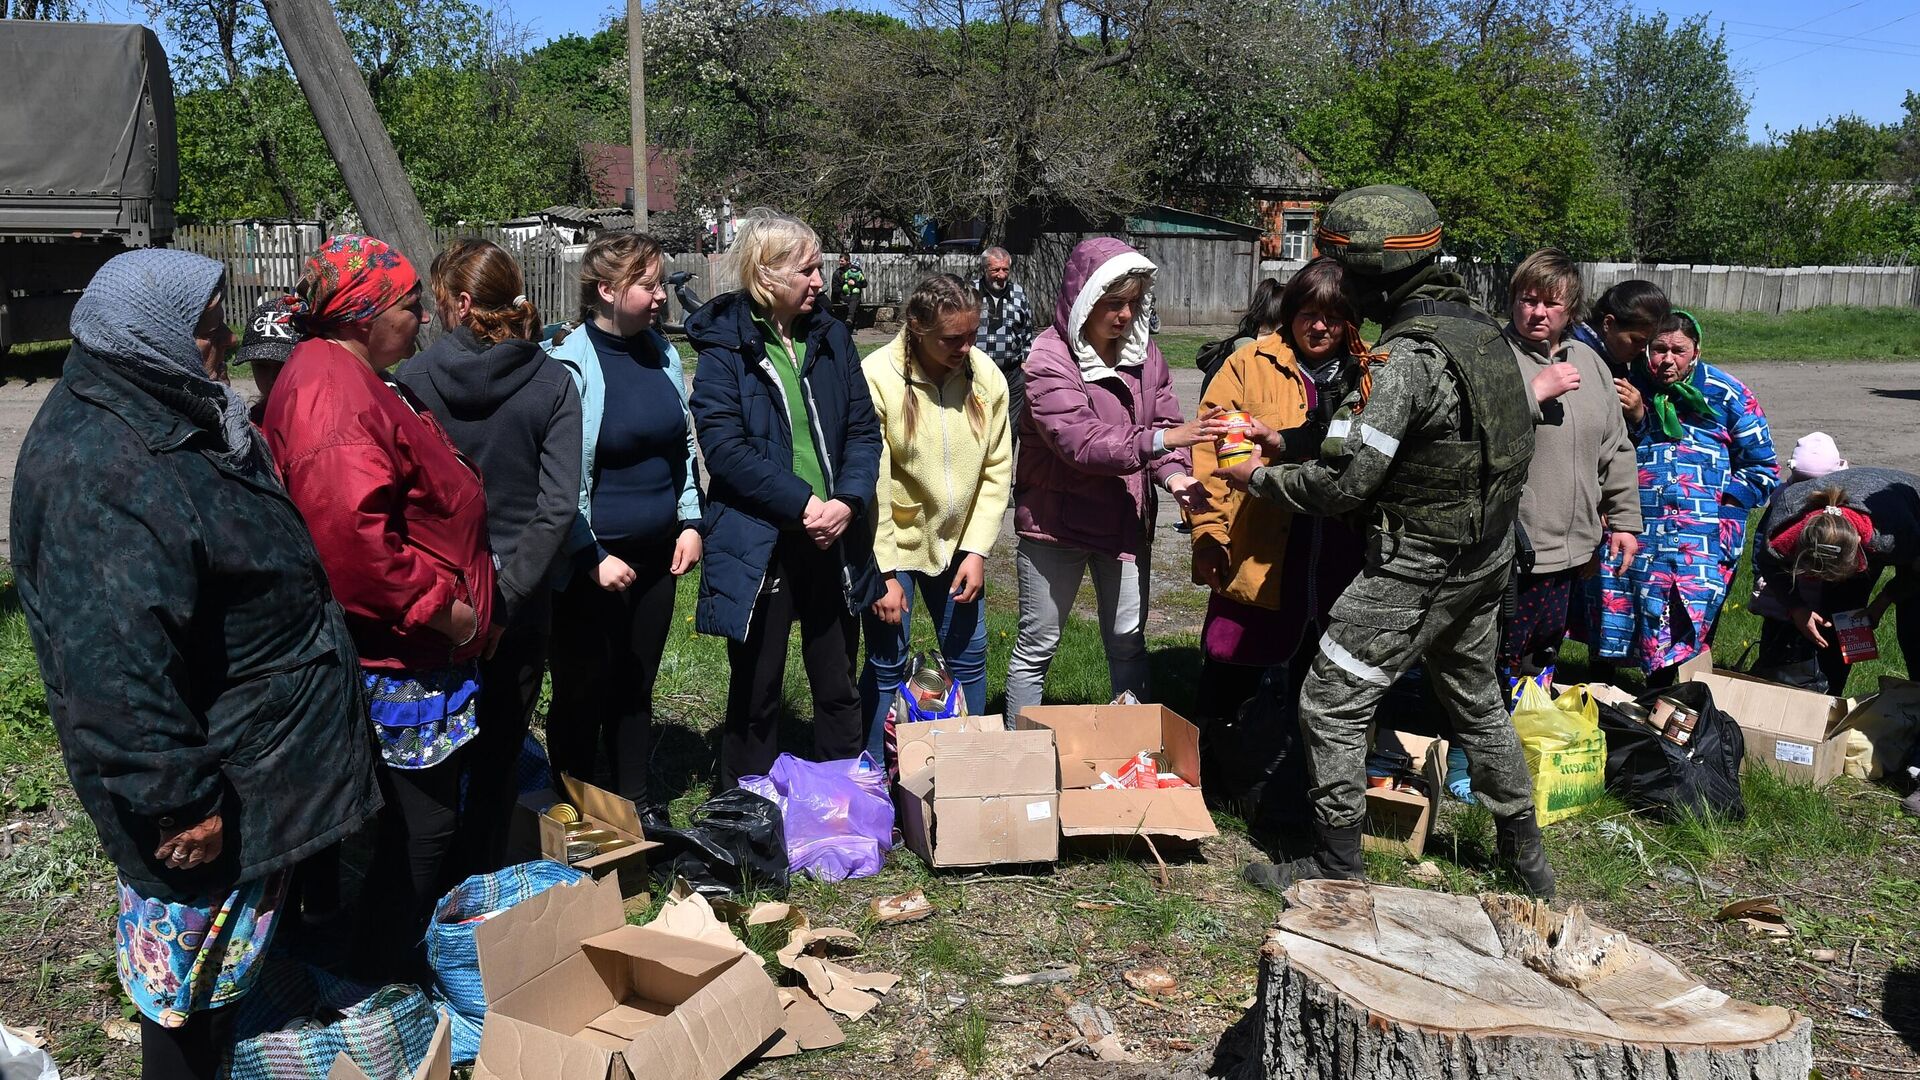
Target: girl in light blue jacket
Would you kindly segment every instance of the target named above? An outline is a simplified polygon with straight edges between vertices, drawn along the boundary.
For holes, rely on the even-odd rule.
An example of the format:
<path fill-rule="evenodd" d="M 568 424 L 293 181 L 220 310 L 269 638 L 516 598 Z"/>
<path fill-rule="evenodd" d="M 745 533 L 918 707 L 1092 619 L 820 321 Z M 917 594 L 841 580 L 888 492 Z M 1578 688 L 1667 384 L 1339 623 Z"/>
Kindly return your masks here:
<path fill-rule="evenodd" d="M 658 241 L 639 233 L 602 236 L 588 247 L 581 268 L 582 326 L 548 351 L 572 373 L 582 404 L 582 465 L 579 510 L 557 570 L 552 669 L 554 694 L 548 720 L 548 751 L 557 784 L 561 773 L 592 782 L 603 733 L 611 753 L 614 790 L 639 806 L 645 826 L 665 825 L 664 800 L 650 790 L 652 695 L 674 610 L 676 581 L 701 559 L 700 504 L 692 422 L 678 353 L 654 327 L 665 307 L 664 256 Z"/>

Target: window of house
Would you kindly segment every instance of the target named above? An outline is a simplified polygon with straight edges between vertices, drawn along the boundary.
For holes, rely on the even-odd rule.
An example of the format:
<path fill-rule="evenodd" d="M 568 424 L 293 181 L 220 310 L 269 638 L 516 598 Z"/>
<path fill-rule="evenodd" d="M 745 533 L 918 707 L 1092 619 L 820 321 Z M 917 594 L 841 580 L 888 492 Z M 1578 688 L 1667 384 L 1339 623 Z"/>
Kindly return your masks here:
<path fill-rule="evenodd" d="M 1305 261 L 1310 257 L 1312 233 L 1314 228 L 1313 214 L 1309 212 L 1289 213 L 1283 216 L 1282 259 L 1290 261 Z"/>

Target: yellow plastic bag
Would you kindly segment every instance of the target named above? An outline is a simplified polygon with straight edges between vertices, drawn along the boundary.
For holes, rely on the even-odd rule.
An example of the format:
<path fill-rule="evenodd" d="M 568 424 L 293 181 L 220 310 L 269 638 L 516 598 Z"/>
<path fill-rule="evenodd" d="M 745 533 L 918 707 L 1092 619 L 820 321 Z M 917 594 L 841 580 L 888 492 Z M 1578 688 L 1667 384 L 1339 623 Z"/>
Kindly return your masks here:
<path fill-rule="evenodd" d="M 1576 686 L 1553 698 L 1532 680 L 1523 680 L 1513 718 L 1533 781 L 1535 811 L 1541 826 L 1571 817 L 1602 797 L 1605 792 L 1606 741 L 1598 721 L 1598 705 L 1584 686 Z"/>

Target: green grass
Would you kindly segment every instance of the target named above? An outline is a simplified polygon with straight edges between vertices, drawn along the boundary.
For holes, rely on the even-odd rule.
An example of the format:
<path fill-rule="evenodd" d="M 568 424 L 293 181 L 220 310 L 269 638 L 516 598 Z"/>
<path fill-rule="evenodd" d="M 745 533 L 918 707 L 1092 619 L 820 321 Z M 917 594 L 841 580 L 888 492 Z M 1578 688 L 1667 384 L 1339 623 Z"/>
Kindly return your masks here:
<path fill-rule="evenodd" d="M 1830 361 L 1920 359 L 1920 308 L 1871 308 L 1826 307 L 1781 314 L 1698 312 L 1704 337 L 1701 355 L 1714 363 L 1767 360 L 1788 361 Z M 1156 338 L 1170 366 L 1190 368 L 1201 345 L 1228 332 L 1223 328 L 1204 333 L 1169 331 Z M 1361 331 L 1367 341 L 1378 340 L 1379 326 L 1368 322 Z"/>
<path fill-rule="evenodd" d="M 1710 361 L 1793 360 L 1871 360 L 1920 358 L 1920 309 L 1826 307 L 1770 316 L 1757 313 L 1700 313 L 1703 334 L 1702 355 Z"/>

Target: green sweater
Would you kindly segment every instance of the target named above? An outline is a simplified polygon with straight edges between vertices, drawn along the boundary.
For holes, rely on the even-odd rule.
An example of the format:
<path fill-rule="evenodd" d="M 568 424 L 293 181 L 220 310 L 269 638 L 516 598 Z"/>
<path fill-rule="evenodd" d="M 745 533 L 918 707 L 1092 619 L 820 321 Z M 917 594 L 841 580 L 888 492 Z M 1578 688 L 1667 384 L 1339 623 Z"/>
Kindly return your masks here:
<path fill-rule="evenodd" d="M 753 320 L 761 331 L 767 356 L 780 382 L 786 401 L 788 418 L 792 427 L 793 472 L 808 483 L 816 498 L 824 501 L 829 498 L 829 491 L 818 448 L 814 440 L 812 418 L 800 376 L 804 363 L 806 345 L 802 339 L 795 339 L 790 354 L 781 336 L 769 322 L 756 313 Z"/>

